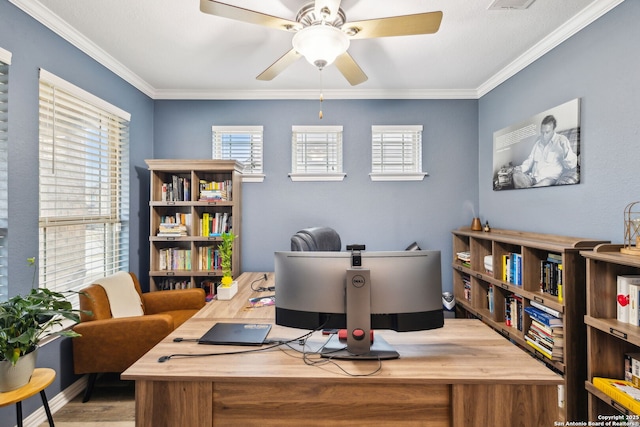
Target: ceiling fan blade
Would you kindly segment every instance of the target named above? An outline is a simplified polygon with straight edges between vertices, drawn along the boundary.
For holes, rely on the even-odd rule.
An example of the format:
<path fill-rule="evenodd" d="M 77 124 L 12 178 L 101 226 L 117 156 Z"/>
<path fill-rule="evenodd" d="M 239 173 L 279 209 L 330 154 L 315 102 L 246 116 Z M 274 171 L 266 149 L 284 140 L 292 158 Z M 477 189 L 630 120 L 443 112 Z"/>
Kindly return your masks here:
<path fill-rule="evenodd" d="M 345 23 L 342 27 L 342 30 L 349 35 L 351 39 L 360 39 L 423 34 L 432 34 L 438 31 L 443 15 L 441 11 L 432 12 L 417 14 L 350 22 Z"/>
<path fill-rule="evenodd" d="M 366 75 L 355 61 L 348 52 L 346 52 L 336 58 L 335 64 L 338 69 L 352 86 L 362 83 L 369 79 Z"/>
<path fill-rule="evenodd" d="M 211 0 L 200 0 L 200 8 L 201 12 L 207 13 L 212 15 L 249 23 L 260 25 L 286 31 L 291 31 L 301 28 L 301 25 L 297 22 L 234 6 Z"/>
<path fill-rule="evenodd" d="M 300 58 L 301 56 L 298 52 L 293 49 L 291 49 L 277 60 L 270 66 L 259 75 L 256 78 L 257 80 L 268 81 L 272 80 L 286 68 Z"/>

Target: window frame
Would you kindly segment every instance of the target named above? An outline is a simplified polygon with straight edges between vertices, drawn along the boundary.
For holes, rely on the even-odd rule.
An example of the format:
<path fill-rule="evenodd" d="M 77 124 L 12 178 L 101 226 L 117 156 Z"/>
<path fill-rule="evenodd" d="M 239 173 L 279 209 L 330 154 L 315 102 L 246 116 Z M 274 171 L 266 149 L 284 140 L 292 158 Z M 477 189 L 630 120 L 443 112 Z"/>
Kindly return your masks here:
<path fill-rule="evenodd" d="M 39 286 L 58 291 L 78 291 L 98 279 L 129 268 L 129 134 L 130 114 L 41 68 L 39 82 L 39 233 L 38 266 Z M 77 307 L 77 296 L 71 296 L 70 301 Z"/>
<path fill-rule="evenodd" d="M 260 125 L 236 126 L 226 126 L 214 125 L 212 128 L 212 159 L 217 160 L 236 160 L 241 162 L 244 166 L 242 177 L 242 182 L 263 182 L 265 177 L 263 156 L 264 150 L 264 127 Z M 241 159 L 232 158 L 233 150 L 225 156 L 223 152 L 224 146 L 216 146 L 223 143 L 217 134 L 230 137 L 233 135 L 249 135 L 251 148 L 249 149 L 251 162 L 249 164 Z M 232 146 L 234 142 L 233 140 L 228 142 Z M 215 155 L 217 151 L 221 152 L 219 156 Z M 247 142 L 236 141 L 238 144 Z M 258 165 L 255 168 L 251 165 Z"/>
<path fill-rule="evenodd" d="M 422 135 L 423 129 L 423 125 L 371 125 L 371 166 L 370 179 L 373 181 L 419 181 L 429 174 L 422 170 L 423 144 Z M 384 157 L 385 145 L 396 145 L 391 149 L 394 151 L 401 151 L 400 157 L 396 157 L 397 161 L 386 163 Z M 406 164 L 413 166 L 407 170 L 392 170 L 397 168 L 404 169 Z M 409 149 L 406 155 L 404 145 L 409 145 Z M 379 157 L 375 157 L 377 152 L 380 153 Z"/>
<path fill-rule="evenodd" d="M 9 292 L 8 285 L 8 253 L 7 246 L 8 224 L 8 119 L 9 107 L 8 103 L 9 85 L 9 74 L 11 62 L 11 52 L 0 47 L 0 302 L 7 300 Z"/>
<path fill-rule="evenodd" d="M 288 175 L 292 181 L 343 181 L 346 175 L 343 170 L 343 126 L 339 125 L 315 126 L 293 125 L 292 129 L 291 146 L 291 171 Z M 304 147 L 308 152 L 310 148 L 316 150 L 315 155 L 320 157 L 320 161 L 315 165 L 310 165 L 308 160 L 313 154 L 301 152 Z M 301 141 L 300 138 L 307 139 L 313 137 L 313 141 Z M 330 169 L 335 167 L 336 171 L 331 173 Z M 321 150 L 326 147 L 326 152 Z M 322 168 L 328 169 L 323 172 Z"/>

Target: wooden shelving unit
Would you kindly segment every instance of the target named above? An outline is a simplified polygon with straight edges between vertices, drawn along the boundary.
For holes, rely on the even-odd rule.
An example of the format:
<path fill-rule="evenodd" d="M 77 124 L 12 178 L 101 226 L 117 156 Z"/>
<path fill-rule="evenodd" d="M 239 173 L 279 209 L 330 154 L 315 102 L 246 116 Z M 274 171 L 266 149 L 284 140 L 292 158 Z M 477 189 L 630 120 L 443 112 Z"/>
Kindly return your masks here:
<path fill-rule="evenodd" d="M 203 218 L 218 214 L 225 217 L 231 230 L 237 236 L 233 243 L 232 272 L 234 278 L 241 274 L 241 216 L 242 184 L 241 175 L 243 167 L 241 163 L 231 160 L 193 160 L 151 159 L 146 161 L 150 174 L 150 230 L 149 234 L 150 248 L 150 287 L 152 291 L 184 287 L 210 287 L 211 283 L 219 282 L 222 275 L 222 269 L 212 267 L 203 262 L 203 251 L 214 252 L 222 237 L 214 235 L 203 235 Z M 180 214 L 187 218 L 187 236 L 158 236 L 160 225 L 164 218 L 176 217 Z M 200 182 L 227 182 L 228 188 L 223 199 L 201 201 Z M 163 186 L 176 181 L 181 183 L 188 181 L 187 185 L 180 184 L 182 196 L 176 200 L 163 195 Z M 165 255 L 168 250 L 184 258 L 179 265 L 167 265 Z"/>
<path fill-rule="evenodd" d="M 473 231 L 466 227 L 453 231 L 453 287 L 457 305 L 457 315 L 477 317 L 511 341 L 538 359 L 551 369 L 563 376 L 564 384 L 559 389 L 559 405 L 567 421 L 584 420 L 586 416 L 586 394 L 584 383 L 586 376 L 586 328 L 583 321 L 586 307 L 585 285 L 586 277 L 585 259 L 580 255 L 580 250 L 590 250 L 602 241 L 546 234 L 494 229 L 489 232 Z M 564 354 L 562 359 L 547 357 L 527 343 L 525 337 L 531 325 L 531 319 L 524 309 L 531 305 L 531 300 L 558 312 L 563 321 L 564 337 Z M 562 265 L 559 278 L 562 284 L 561 295 L 557 296 L 541 290 L 541 264 L 551 257 L 556 257 Z M 506 281 L 503 274 L 503 256 L 514 256 L 521 258 L 519 273 L 520 280 Z M 519 305 L 516 313 L 510 313 L 507 302 L 514 296 Z M 468 262 L 463 262 L 457 255 L 462 252 L 468 253 Z M 508 323 L 507 319 L 518 315 L 518 321 Z M 491 271 L 485 268 L 486 257 L 490 261 Z"/>
<path fill-rule="evenodd" d="M 624 353 L 640 353 L 640 327 L 618 321 L 616 303 L 618 275 L 640 275 L 640 256 L 619 253 L 623 245 L 601 244 L 590 251 L 580 252 L 587 259 L 587 310 L 584 320 L 587 326 L 587 378 L 585 384 L 588 396 L 589 420 L 597 421 L 599 415 L 607 415 L 634 414 L 633 420 L 637 423 L 640 418 L 622 404 L 614 400 L 593 386 L 593 377 L 599 377 L 624 379 Z"/>

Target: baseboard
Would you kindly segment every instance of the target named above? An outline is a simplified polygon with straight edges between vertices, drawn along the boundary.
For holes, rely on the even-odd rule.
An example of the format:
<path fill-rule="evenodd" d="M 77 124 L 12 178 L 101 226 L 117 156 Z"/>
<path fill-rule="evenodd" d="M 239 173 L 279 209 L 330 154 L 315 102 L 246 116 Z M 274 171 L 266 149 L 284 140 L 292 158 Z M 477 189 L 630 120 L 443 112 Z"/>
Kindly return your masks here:
<path fill-rule="evenodd" d="M 52 398 L 47 397 L 50 409 L 53 415 L 64 406 L 85 390 L 87 382 L 87 376 L 85 375 Z M 25 427 L 36 427 L 47 421 L 46 413 L 42 404 L 38 409 L 25 418 L 23 423 Z"/>

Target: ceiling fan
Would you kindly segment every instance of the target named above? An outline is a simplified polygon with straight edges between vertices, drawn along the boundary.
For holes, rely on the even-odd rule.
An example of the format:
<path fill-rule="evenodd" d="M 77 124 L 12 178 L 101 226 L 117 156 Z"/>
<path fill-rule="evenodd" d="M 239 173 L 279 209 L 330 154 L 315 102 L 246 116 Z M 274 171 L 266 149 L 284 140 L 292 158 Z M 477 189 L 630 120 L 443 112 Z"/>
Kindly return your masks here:
<path fill-rule="evenodd" d="M 341 0 L 316 0 L 302 7 L 299 11 L 294 21 L 211 0 L 200 0 L 200 10 L 204 13 L 295 33 L 292 40 L 292 48 L 256 77 L 259 80 L 270 81 L 302 56 L 320 70 L 334 62 L 339 70 L 351 85 L 357 85 L 369 79 L 347 51 L 351 40 L 396 36 L 427 34 L 432 34 L 438 31 L 442 18 L 442 11 L 347 22 L 345 13 L 340 7 Z"/>

